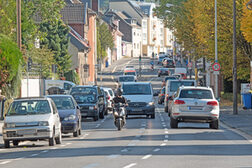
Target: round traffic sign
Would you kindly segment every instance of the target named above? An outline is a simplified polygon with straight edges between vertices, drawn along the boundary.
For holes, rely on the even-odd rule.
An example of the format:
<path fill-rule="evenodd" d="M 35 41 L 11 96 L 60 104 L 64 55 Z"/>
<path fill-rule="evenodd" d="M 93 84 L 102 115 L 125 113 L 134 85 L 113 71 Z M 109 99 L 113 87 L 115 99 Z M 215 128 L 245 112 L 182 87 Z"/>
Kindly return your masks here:
<path fill-rule="evenodd" d="M 192 63 L 190 61 L 187 66 L 191 68 L 192 67 Z"/>
<path fill-rule="evenodd" d="M 219 71 L 221 68 L 220 64 L 217 62 L 215 62 L 212 66 L 213 71 Z"/>

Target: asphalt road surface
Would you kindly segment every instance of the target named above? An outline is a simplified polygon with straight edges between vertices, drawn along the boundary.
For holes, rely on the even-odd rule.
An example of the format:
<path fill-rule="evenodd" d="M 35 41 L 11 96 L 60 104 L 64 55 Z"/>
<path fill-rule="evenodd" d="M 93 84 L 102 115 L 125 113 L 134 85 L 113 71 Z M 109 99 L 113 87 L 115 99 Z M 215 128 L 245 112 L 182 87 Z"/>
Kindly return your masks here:
<path fill-rule="evenodd" d="M 208 124 L 186 123 L 180 123 L 178 129 L 171 129 L 169 125 L 170 120 L 164 111 L 163 106 L 156 103 L 156 118 L 152 119 L 141 116 L 130 116 L 125 126 L 122 131 L 118 131 L 113 124 L 113 118 L 111 113 L 102 120 L 95 122 L 91 119 L 87 119 L 82 122 L 83 129 L 81 137 L 75 138 L 71 135 L 64 135 L 62 144 L 49 147 L 47 141 L 31 142 L 22 142 L 19 146 L 8 149 L 0 148 L 0 167 L 7 168 L 105 168 L 192 168 L 247 168 L 252 167 L 252 143 L 222 124 L 219 130 L 208 129 Z M 115 87 L 114 79 L 121 74 L 126 64 L 131 65 L 135 65 L 138 69 L 138 59 L 133 60 L 128 60 L 122 64 L 115 66 L 111 72 L 103 72 L 103 79 L 98 82 L 104 86 Z M 151 81 L 155 90 L 160 88 L 162 78 L 157 78 L 157 70 L 151 72 L 148 58 L 141 61 L 143 66 L 142 77 L 138 79 L 141 81 Z"/>

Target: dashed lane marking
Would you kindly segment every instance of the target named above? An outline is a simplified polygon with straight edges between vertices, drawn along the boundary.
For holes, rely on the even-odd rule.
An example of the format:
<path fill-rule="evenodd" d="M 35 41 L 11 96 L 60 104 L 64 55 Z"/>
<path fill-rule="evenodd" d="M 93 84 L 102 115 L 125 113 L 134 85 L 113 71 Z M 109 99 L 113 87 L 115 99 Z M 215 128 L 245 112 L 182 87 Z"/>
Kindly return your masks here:
<path fill-rule="evenodd" d="M 7 164 L 11 162 L 12 161 L 2 161 L 4 162 L 0 162 L 0 165 Z"/>
<path fill-rule="evenodd" d="M 73 143 L 66 143 L 66 145 L 71 145 Z"/>
<path fill-rule="evenodd" d="M 132 163 L 128 165 L 123 167 L 124 168 L 130 168 L 137 165 L 137 163 Z"/>
<path fill-rule="evenodd" d="M 168 131 L 165 131 L 165 134 L 168 134 Z"/>
<path fill-rule="evenodd" d="M 31 154 L 33 155 L 29 155 L 32 157 L 39 155 L 40 154 Z"/>
<path fill-rule="evenodd" d="M 165 146 L 166 144 L 167 143 L 163 143 L 159 146 Z"/>
<path fill-rule="evenodd" d="M 168 138 L 170 136 L 166 135 L 165 134 L 165 138 Z"/>
<path fill-rule="evenodd" d="M 168 142 L 167 138 L 165 141 L 164 139 L 164 142 Z"/>
<path fill-rule="evenodd" d="M 141 158 L 144 160 L 149 158 L 153 155 L 150 154 L 149 155 L 145 155 L 145 156 Z"/>
<path fill-rule="evenodd" d="M 45 150 L 40 153 L 45 153 L 49 151 L 47 150 Z"/>
<path fill-rule="evenodd" d="M 128 152 L 128 149 L 122 149 L 121 152 Z"/>
<path fill-rule="evenodd" d="M 106 157 L 109 159 L 114 159 L 120 156 L 121 155 L 115 154 L 114 155 L 110 155 Z"/>
<path fill-rule="evenodd" d="M 153 152 L 157 152 L 160 151 L 160 148 L 157 148 L 153 150 Z"/>

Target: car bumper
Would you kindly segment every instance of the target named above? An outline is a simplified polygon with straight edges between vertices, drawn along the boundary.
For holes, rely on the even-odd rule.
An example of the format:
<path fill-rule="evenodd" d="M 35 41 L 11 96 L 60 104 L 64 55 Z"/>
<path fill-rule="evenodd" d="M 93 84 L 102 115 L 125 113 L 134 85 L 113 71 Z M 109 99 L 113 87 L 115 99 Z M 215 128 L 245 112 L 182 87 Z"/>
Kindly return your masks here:
<path fill-rule="evenodd" d="M 51 130 L 49 126 L 39 126 L 37 127 L 14 128 L 3 128 L 3 139 L 6 140 L 32 140 L 45 139 L 50 139 L 48 138 L 52 137 L 52 128 Z"/>
<path fill-rule="evenodd" d="M 211 122 L 219 119 L 219 113 L 215 112 L 199 112 L 201 113 L 197 112 L 172 112 L 171 115 L 171 117 L 179 121 L 184 122 L 202 122 L 209 123 Z"/>
<path fill-rule="evenodd" d="M 61 131 L 61 132 L 65 134 L 66 133 L 72 133 L 77 131 L 78 126 L 78 122 L 77 121 L 75 122 L 62 121 L 61 124 L 62 122 Z"/>
<path fill-rule="evenodd" d="M 94 117 L 98 115 L 98 111 L 96 110 L 84 110 L 86 111 L 81 111 L 81 116 L 84 117 Z"/>
<path fill-rule="evenodd" d="M 155 113 L 155 107 L 153 104 L 153 106 L 137 107 L 126 107 L 127 115 L 150 115 Z"/>

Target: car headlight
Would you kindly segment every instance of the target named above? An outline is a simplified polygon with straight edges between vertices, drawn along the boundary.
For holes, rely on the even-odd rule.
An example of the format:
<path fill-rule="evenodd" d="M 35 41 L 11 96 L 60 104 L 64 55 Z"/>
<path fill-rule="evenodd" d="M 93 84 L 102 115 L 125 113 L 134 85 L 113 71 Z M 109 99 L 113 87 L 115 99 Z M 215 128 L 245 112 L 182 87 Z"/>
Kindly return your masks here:
<path fill-rule="evenodd" d="M 15 123 L 5 123 L 5 127 L 8 128 L 15 128 Z"/>
<path fill-rule="evenodd" d="M 64 118 L 65 121 L 75 120 L 76 116 L 75 115 L 71 115 L 69 116 Z"/>
<path fill-rule="evenodd" d="M 154 105 L 154 102 L 149 102 L 148 105 L 150 106 Z"/>
<path fill-rule="evenodd" d="M 49 126 L 49 122 L 47 121 L 41 121 L 40 123 L 39 121 L 39 126 Z"/>

